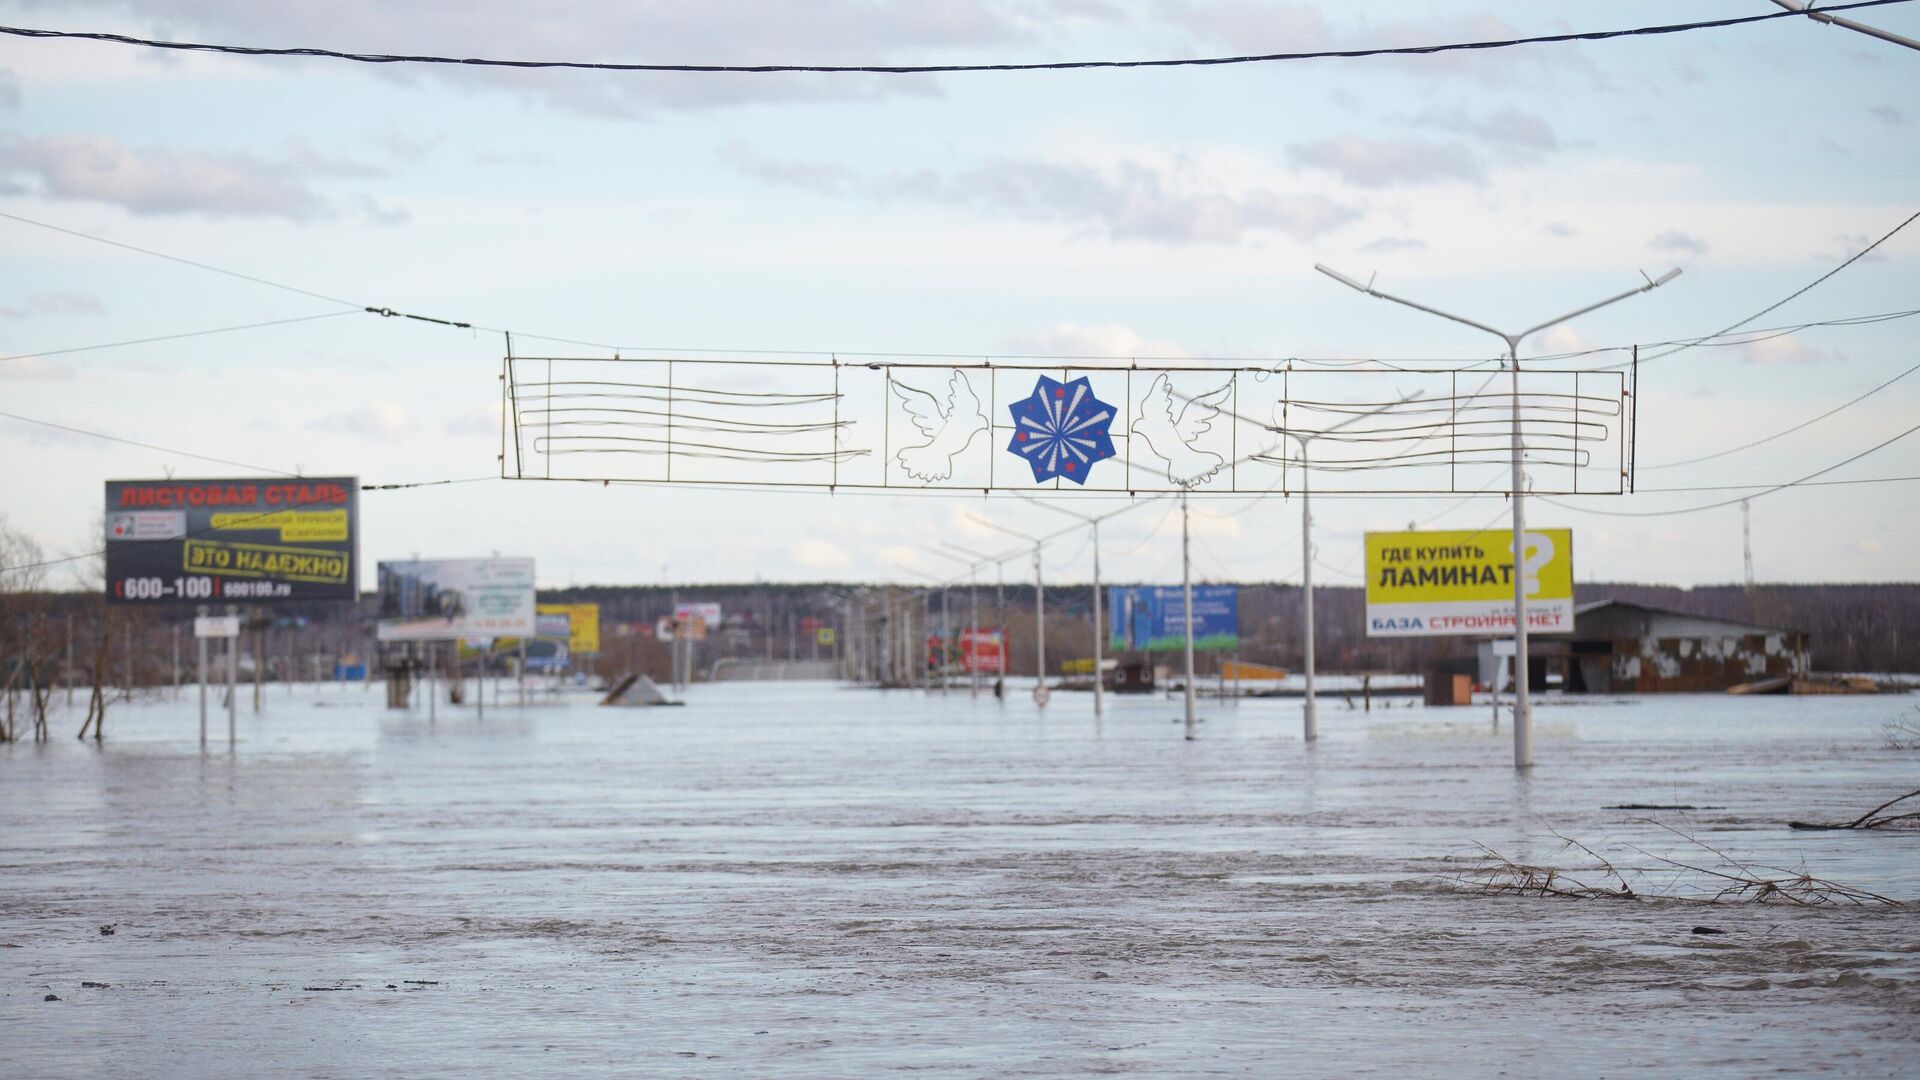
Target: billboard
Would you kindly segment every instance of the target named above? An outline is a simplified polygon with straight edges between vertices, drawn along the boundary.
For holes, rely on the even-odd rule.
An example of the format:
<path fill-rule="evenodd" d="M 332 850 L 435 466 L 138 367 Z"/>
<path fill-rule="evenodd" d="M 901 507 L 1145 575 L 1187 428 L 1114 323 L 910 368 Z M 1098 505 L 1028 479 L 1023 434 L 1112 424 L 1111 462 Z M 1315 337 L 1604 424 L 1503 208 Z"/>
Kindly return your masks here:
<path fill-rule="evenodd" d="M 378 566 L 380 607 L 377 637 L 384 641 L 419 641 L 533 636 L 536 631 L 534 561 L 529 558 L 497 558 L 380 562 Z"/>
<path fill-rule="evenodd" d="M 543 603 L 535 605 L 538 616 L 564 616 L 568 622 L 566 635 L 569 651 L 575 654 L 597 654 L 600 650 L 600 611 L 598 603 Z"/>
<path fill-rule="evenodd" d="M 1368 532 L 1366 533 L 1366 615 L 1368 636 L 1513 635 L 1515 558 L 1510 533 L 1479 531 Z M 1574 630 L 1572 540 L 1570 529 L 1527 530 L 1519 571 L 1526 582 L 1529 633 L 1570 633 Z"/>
<path fill-rule="evenodd" d="M 1186 635 L 1184 593 L 1181 587 L 1111 587 L 1108 600 L 1109 644 L 1115 651 L 1132 650 L 1162 651 L 1184 649 Z M 1195 648 L 1209 651 L 1239 648 L 1237 585 L 1209 585 L 1192 587 Z"/>
<path fill-rule="evenodd" d="M 1001 629 L 965 628 L 958 635 L 962 671 L 1002 674 L 1006 671 L 1005 634 Z"/>
<path fill-rule="evenodd" d="M 155 480 L 108 481 L 105 486 L 106 599 L 117 604 L 228 602 L 298 602 L 357 599 L 358 480 L 349 476 L 328 478 Z"/>

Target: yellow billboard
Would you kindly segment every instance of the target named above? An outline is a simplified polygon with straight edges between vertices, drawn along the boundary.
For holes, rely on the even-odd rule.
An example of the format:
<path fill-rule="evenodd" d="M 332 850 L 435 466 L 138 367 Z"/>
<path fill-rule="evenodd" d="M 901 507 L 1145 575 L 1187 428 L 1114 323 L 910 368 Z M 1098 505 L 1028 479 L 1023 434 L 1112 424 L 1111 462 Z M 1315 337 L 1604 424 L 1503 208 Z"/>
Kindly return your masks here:
<path fill-rule="evenodd" d="M 569 621 L 569 651 L 574 654 L 597 654 L 600 650 L 600 611 L 598 603 L 576 603 L 572 604 L 542 603 L 536 605 L 536 613 L 540 615 L 566 615 Z"/>
<path fill-rule="evenodd" d="M 1375 532 L 1366 533 L 1367 630 L 1368 636 L 1513 635 L 1516 563 L 1525 587 L 1529 633 L 1571 633 L 1573 629 L 1572 537 L 1569 529 L 1526 529 L 1521 559 L 1515 560 L 1510 530 Z"/>

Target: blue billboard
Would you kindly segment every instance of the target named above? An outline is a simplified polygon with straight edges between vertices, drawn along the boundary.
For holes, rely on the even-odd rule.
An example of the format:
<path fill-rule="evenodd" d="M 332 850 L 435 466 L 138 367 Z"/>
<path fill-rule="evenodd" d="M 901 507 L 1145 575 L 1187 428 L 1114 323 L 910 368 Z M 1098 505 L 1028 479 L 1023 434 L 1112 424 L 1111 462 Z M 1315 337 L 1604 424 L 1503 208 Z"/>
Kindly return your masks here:
<path fill-rule="evenodd" d="M 1111 587 L 1108 600 L 1109 646 L 1115 651 L 1136 650 L 1158 651 L 1183 649 L 1185 640 L 1185 610 L 1182 587 Z M 1239 648 L 1237 585 L 1208 585 L 1192 587 L 1195 649 L 1227 650 Z"/>

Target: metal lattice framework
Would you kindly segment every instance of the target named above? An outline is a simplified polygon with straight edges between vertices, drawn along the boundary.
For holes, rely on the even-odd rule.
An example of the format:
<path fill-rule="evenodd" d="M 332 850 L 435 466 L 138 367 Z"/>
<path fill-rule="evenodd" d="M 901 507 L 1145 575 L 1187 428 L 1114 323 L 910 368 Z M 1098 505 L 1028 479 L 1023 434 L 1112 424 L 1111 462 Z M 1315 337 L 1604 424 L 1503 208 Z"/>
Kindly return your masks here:
<path fill-rule="evenodd" d="M 1317 493 L 1492 494 L 1509 490 L 1514 391 L 1506 371 L 1165 366 L 1002 363 L 953 364 L 692 358 L 507 357 L 503 368 L 502 476 L 523 479 L 982 493 L 1054 490 L 1112 493 L 1289 494 L 1302 486 L 1301 445 L 1311 442 L 1311 488 Z M 1542 494 L 1619 494 L 1631 486 L 1634 400 L 1628 372 L 1521 370 L 1519 418 L 1531 492 Z"/>

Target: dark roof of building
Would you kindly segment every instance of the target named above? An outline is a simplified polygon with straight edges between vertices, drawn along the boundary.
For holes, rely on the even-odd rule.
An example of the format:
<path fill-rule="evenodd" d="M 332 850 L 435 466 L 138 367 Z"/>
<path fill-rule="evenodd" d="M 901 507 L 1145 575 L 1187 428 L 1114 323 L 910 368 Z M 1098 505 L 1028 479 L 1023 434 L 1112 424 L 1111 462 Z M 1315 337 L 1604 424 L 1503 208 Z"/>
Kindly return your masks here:
<path fill-rule="evenodd" d="M 1732 619 L 1719 616 L 1660 607 L 1629 601 L 1609 598 L 1578 604 L 1575 608 L 1576 620 L 1593 612 L 1607 610 L 1630 610 L 1648 615 L 1681 618 L 1723 624 L 1729 627 L 1773 633 L 1802 634 L 1806 632 L 1793 628 L 1773 626 L 1752 621 Z"/>

